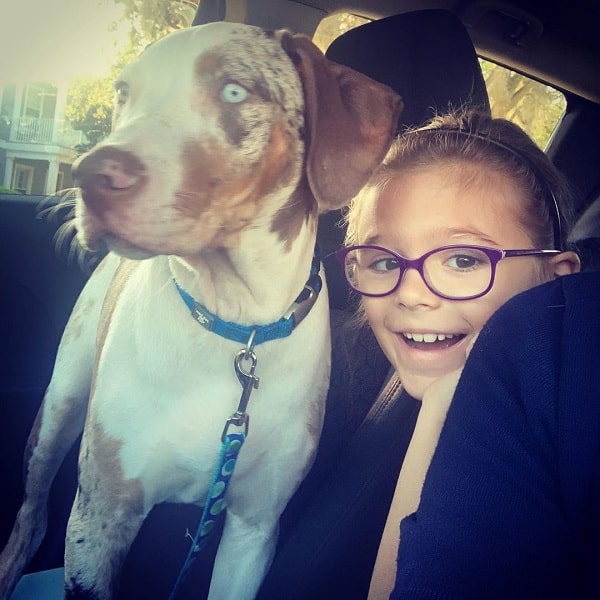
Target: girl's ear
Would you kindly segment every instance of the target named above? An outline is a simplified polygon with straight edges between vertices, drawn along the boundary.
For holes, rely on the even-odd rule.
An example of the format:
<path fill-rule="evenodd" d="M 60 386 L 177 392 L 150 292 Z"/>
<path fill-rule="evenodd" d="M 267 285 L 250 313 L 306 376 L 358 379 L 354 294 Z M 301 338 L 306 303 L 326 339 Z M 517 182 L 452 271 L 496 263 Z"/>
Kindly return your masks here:
<path fill-rule="evenodd" d="M 554 256 L 550 258 L 550 263 L 555 277 L 567 275 L 580 272 L 581 264 L 579 256 L 574 251 L 566 251 Z"/>

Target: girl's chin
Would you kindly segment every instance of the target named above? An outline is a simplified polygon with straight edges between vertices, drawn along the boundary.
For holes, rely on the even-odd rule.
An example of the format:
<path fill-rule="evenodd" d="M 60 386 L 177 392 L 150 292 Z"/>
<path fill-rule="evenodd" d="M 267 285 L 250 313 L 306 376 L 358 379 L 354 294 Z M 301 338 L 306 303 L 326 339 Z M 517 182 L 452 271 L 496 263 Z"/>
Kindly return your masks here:
<path fill-rule="evenodd" d="M 412 375 L 404 377 L 399 373 L 403 389 L 412 397 L 417 400 L 421 401 L 426 391 L 432 383 L 438 380 L 443 374 L 435 377 L 431 376 L 418 376 Z"/>
<path fill-rule="evenodd" d="M 444 369 L 435 370 L 434 372 L 424 373 L 416 373 L 411 370 L 407 370 L 401 366 L 395 368 L 398 374 L 404 390 L 412 397 L 418 400 L 422 400 L 426 391 L 432 384 L 449 375 L 454 374 L 461 370 L 464 365 L 464 360 L 460 364 L 454 365 L 449 365 Z"/>
<path fill-rule="evenodd" d="M 466 335 L 460 336 L 456 342 L 448 345 L 418 344 L 407 343 L 403 336 L 395 337 L 394 344 L 390 346 L 391 356 L 388 356 L 396 368 L 404 388 L 410 395 L 417 399 L 422 399 L 424 392 L 431 383 L 450 373 L 462 368 L 466 360 L 466 352 L 472 336 Z"/>

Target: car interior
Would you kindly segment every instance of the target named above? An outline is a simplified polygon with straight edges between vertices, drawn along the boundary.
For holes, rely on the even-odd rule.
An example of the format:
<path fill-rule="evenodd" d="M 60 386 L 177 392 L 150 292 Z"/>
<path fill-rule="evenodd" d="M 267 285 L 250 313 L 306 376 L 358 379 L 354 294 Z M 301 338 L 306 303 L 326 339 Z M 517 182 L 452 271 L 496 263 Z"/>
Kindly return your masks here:
<path fill-rule="evenodd" d="M 342 33 L 327 47 L 326 58 L 353 68 L 395 89 L 402 97 L 405 105 L 397 130 L 421 124 L 435 114 L 468 105 L 494 114 L 479 58 L 492 61 L 561 91 L 567 106 L 545 150 L 576 191 L 577 205 L 572 208 L 579 220 L 571 235 L 586 270 L 600 268 L 600 69 L 600 4 L 594 1 L 496 0 L 201 0 L 191 27 L 218 20 L 238 21 L 270 29 L 288 28 L 312 37 L 324 18 L 341 12 L 365 18 L 365 23 Z M 365 598 L 380 539 L 398 475 L 419 410 L 419 403 L 404 393 L 368 328 L 356 326 L 356 298 L 349 293 L 340 269 L 330 254 L 343 245 L 344 231 L 341 211 L 322 215 L 318 235 L 329 288 L 333 347 L 332 373 L 324 427 L 315 464 L 282 515 L 278 550 L 258 596 L 262 600 L 281 598 L 315 599 L 336 597 Z M 0 521 L 0 546 L 7 540 L 22 496 L 22 459 L 26 441 L 50 376 L 59 339 L 75 300 L 101 256 L 78 257 L 67 241 L 56 246 L 56 232 L 70 216 L 70 207 L 55 206 L 55 198 L 0 194 L 0 410 L 2 429 L 0 441 L 3 512 Z M 195 506 L 163 505 L 154 508 L 137 538 L 125 563 L 120 598 L 166 598 L 190 545 L 185 532 L 196 528 L 201 509 Z M 76 487 L 77 451 L 74 447 L 61 468 L 51 493 L 48 534 L 27 572 L 33 573 L 62 567 L 66 523 Z M 216 534 L 181 589 L 182 597 L 205 598 L 218 539 Z"/>

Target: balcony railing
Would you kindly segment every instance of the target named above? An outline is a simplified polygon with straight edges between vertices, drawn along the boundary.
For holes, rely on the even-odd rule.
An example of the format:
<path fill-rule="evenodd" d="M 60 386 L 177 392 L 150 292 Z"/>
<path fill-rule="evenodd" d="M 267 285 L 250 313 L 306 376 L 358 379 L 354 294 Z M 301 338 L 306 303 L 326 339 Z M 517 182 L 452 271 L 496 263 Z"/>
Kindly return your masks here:
<path fill-rule="evenodd" d="M 56 123 L 54 119 L 43 119 L 28 117 L 22 117 L 14 120 L 11 125 L 9 140 L 13 141 L 36 144 L 55 144 L 66 147 L 73 148 L 77 145 L 82 143 L 86 140 L 83 132 L 74 130 L 65 123 L 64 120 Z"/>

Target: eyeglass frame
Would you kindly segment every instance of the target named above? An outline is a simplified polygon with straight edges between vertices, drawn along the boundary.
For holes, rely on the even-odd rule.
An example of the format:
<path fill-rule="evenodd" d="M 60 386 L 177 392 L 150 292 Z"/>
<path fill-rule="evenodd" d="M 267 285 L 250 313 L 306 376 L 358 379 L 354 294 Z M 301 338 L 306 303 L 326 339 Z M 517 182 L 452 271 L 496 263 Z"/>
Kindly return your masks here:
<path fill-rule="evenodd" d="M 435 248 L 427 252 L 418 258 L 410 259 L 404 257 L 390 249 L 376 245 L 365 244 L 348 246 L 340 249 L 333 253 L 341 266 L 346 280 L 350 288 L 362 296 L 373 297 L 385 297 L 397 291 L 408 269 L 415 269 L 428 289 L 437 296 L 445 299 L 459 301 L 479 298 L 490 292 L 495 282 L 496 269 L 498 262 L 506 258 L 524 256 L 549 256 L 559 254 L 563 251 L 556 249 L 510 249 L 506 250 L 476 245 L 448 245 Z M 482 251 L 490 261 L 491 272 L 489 285 L 483 292 L 465 297 L 457 297 L 446 295 L 434 289 L 426 279 L 424 272 L 424 262 L 431 255 L 441 251 L 461 248 Z M 385 293 L 367 293 L 356 289 L 349 279 L 346 268 L 346 257 L 351 251 L 369 249 L 382 251 L 388 253 L 400 262 L 398 281 L 391 290 Z"/>

